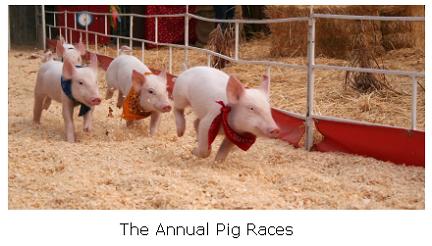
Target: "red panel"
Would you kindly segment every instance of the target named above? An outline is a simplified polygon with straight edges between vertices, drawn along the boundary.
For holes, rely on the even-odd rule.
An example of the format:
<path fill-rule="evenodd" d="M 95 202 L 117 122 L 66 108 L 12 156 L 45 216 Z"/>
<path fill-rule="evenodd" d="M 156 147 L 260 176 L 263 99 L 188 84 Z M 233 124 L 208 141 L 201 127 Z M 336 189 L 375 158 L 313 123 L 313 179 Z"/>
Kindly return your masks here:
<path fill-rule="evenodd" d="M 295 147 L 299 147 L 299 142 L 303 135 L 305 130 L 304 124 L 304 120 L 296 118 L 276 109 L 272 108 L 272 115 L 275 121 L 281 130 L 280 139 L 290 143 L 294 145 Z"/>
<path fill-rule="evenodd" d="M 370 126 L 352 123 L 338 122 L 327 120 L 319 120 L 315 119 L 315 125 L 317 129 L 324 137 L 322 141 L 314 146 L 319 151 L 326 152 L 335 151 L 355 154 L 373 157 L 380 160 L 393 162 L 399 164 L 411 165 L 424 167 L 425 163 L 425 133 L 420 131 L 412 131 L 404 129 L 380 126 Z"/>
<path fill-rule="evenodd" d="M 171 18 L 158 18 L 158 42 L 171 43 L 175 43 L 184 44 L 184 17 L 173 17 Z M 149 6 L 146 6 L 145 15 L 164 14 L 183 14 L 186 10 L 185 6 L 173 6 L 175 5 L 168 6 L 153 5 Z M 146 40 L 155 41 L 155 18 L 145 18 L 145 29 L 144 31 Z M 194 43 L 196 39 L 195 29 L 196 21 L 195 19 L 190 19 L 189 26 L 189 43 Z M 193 6 L 189 6 L 189 10 L 192 14 L 196 8 Z M 154 48 L 155 46 L 150 44 L 146 44 L 146 48 Z"/>
<path fill-rule="evenodd" d="M 57 11 L 63 11 L 65 10 L 70 11 L 87 11 L 91 12 L 104 13 L 109 12 L 109 6 L 105 5 L 93 5 L 89 6 L 57 6 Z M 105 17 L 102 15 L 93 15 L 93 21 L 91 25 L 89 25 L 89 30 L 105 34 Z M 68 14 L 67 20 L 68 26 L 74 28 L 75 24 L 75 14 Z M 64 25 L 64 14 L 56 14 L 57 18 L 56 19 L 57 25 L 62 26 Z M 79 42 L 80 32 L 76 31 L 72 31 L 72 42 L 75 43 Z M 99 44 L 106 44 L 110 41 L 108 37 L 98 35 L 98 40 L 97 40 Z M 89 40 L 89 44 L 94 44 L 94 37 L 93 33 L 88 35 Z M 109 17 L 106 22 L 108 35 L 110 34 L 110 30 Z M 85 44 L 86 42 L 86 36 L 82 31 L 82 39 Z M 70 31 L 67 31 L 67 37 L 70 44 Z M 64 28 L 62 30 L 62 35 L 65 36 Z M 79 25 L 77 23 L 77 28 L 80 29 Z"/>

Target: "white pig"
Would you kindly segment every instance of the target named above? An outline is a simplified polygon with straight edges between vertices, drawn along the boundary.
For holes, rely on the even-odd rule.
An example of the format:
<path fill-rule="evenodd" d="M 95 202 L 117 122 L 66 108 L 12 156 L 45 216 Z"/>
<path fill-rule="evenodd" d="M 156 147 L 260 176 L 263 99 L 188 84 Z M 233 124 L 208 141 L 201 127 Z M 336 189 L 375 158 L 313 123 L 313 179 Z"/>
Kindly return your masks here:
<path fill-rule="evenodd" d="M 56 53 L 59 58 L 63 58 L 62 59 L 63 62 L 67 57 L 73 64 L 78 65 L 82 65 L 82 60 L 81 56 L 86 54 L 85 46 L 80 39 L 80 42 L 75 45 L 69 44 L 65 42 L 63 38 L 61 38 L 61 39 L 57 41 L 56 49 Z"/>
<path fill-rule="evenodd" d="M 73 116 L 74 106 L 81 104 L 82 109 L 90 110 L 84 114 L 84 131 L 90 131 L 92 128 L 92 115 L 95 105 L 100 104 L 101 100 L 99 94 L 97 79 L 97 59 L 96 55 L 92 55 L 89 67 L 80 68 L 76 68 L 73 62 L 66 58 L 64 63 L 50 59 L 46 62 L 42 64 L 38 72 L 37 77 L 34 95 L 34 104 L 33 121 L 38 124 L 40 123 L 41 114 L 43 109 L 48 109 L 52 100 L 62 103 L 62 112 L 65 124 L 65 133 L 67 142 L 75 142 L 75 134 L 73 120 Z M 73 99 L 66 95 L 61 82 L 62 78 L 69 83 L 69 91 Z"/>
<path fill-rule="evenodd" d="M 274 138 L 278 137 L 279 133 L 279 129 L 272 117 L 269 101 L 269 89 L 270 83 L 266 75 L 260 87 L 251 89 L 246 89 L 240 81 L 233 76 L 230 76 L 219 70 L 208 67 L 195 67 L 182 72 L 176 80 L 173 90 L 174 110 L 178 137 L 185 133 L 185 124 L 184 109 L 190 105 L 197 118 L 194 125 L 197 132 L 198 147 L 194 149 L 192 153 L 197 156 L 202 158 L 209 157 L 211 150 L 211 146 L 208 146 L 208 135 L 210 126 L 215 118 L 220 114 L 221 105 L 215 102 L 220 100 L 232 108 L 228 118 L 228 124 L 234 131 L 240 134 L 247 133 L 251 133 L 257 136 L 264 136 Z M 216 161 L 223 161 L 226 157 L 234 144 L 225 137 L 220 147 L 216 156 Z M 221 127 L 219 133 L 223 132 Z"/>
<path fill-rule="evenodd" d="M 117 107 L 121 108 L 125 97 L 129 92 L 132 87 L 138 92 L 140 98 L 139 102 L 144 111 L 151 112 L 150 127 L 150 136 L 153 136 L 156 132 L 160 117 L 160 113 L 168 112 L 171 111 L 171 106 L 168 98 L 167 85 L 167 79 L 166 72 L 162 71 L 159 75 L 152 74 L 150 69 L 134 56 L 122 54 L 114 59 L 109 66 L 106 73 L 107 88 L 106 99 L 110 99 L 113 95 L 114 90 L 119 90 L 118 94 Z M 132 121 L 127 121 L 127 126 L 131 125 Z"/>

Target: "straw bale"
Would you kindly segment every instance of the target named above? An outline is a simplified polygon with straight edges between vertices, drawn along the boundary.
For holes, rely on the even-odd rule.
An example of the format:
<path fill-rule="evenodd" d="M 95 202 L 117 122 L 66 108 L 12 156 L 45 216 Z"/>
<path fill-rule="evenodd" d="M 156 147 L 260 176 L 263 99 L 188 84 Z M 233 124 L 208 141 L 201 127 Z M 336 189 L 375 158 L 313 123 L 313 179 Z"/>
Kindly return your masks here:
<path fill-rule="evenodd" d="M 360 32 L 360 21 L 341 20 L 319 19 L 316 23 L 316 56 L 322 56 L 338 58 L 345 58 L 349 56 L 355 33 Z M 271 35 L 273 39 L 273 44 L 270 55 L 274 57 L 285 56 L 303 56 L 307 55 L 307 22 L 290 22 L 284 23 L 270 24 Z M 377 7 L 371 6 L 318 6 L 313 8 L 315 13 L 336 14 L 376 15 L 378 15 Z M 309 16 L 309 7 L 301 6 L 267 6 L 266 13 L 269 18 L 279 18 Z M 366 22 L 368 37 L 368 41 L 379 46 L 381 41 L 380 22 L 362 21 L 364 26 Z"/>
<path fill-rule="evenodd" d="M 176 137 L 173 114 L 163 114 L 159 131 L 155 137 L 150 138 L 147 133 L 148 119 L 128 130 L 120 119 L 121 111 L 115 107 L 115 98 L 105 101 L 94 111 L 94 132 L 88 133 L 82 132 L 82 119 L 75 119 L 78 143 L 70 144 L 63 140 L 63 121 L 61 115 L 61 106 L 55 102 L 43 113 L 41 126 L 32 125 L 33 86 L 40 63 L 39 59 L 27 59 L 35 50 L 11 50 L 9 54 L 8 119 L 8 185 L 9 209 L 217 209 L 424 209 L 424 169 L 394 164 L 360 156 L 332 153 L 307 152 L 276 140 L 258 139 L 256 144 L 247 152 L 237 150 L 230 154 L 226 162 L 217 164 L 213 163 L 215 152 L 207 159 L 198 159 L 191 154 L 196 138 L 192 125 L 194 117 L 190 110 L 186 112 L 187 128 L 185 136 L 181 138 Z M 364 95 L 342 89 L 345 73 L 332 71 L 315 71 L 315 113 L 351 118 L 399 126 L 409 126 L 409 104 L 411 99 L 410 95 L 390 95 L 386 97 L 378 97 L 374 94 Z M 302 70 L 272 68 L 271 102 L 274 106 L 304 114 L 306 93 L 306 73 Z M 291 63 L 306 64 L 303 57 L 270 58 L 271 37 L 242 44 L 240 56 L 244 58 L 269 59 Z M 418 51 L 413 49 L 404 49 L 387 53 L 384 58 L 388 67 L 395 69 L 424 69 L 424 56 L 419 56 Z M 223 70 L 231 74 L 236 74 L 242 82 L 250 86 L 257 86 L 266 70 L 264 66 L 230 64 Z M 168 49 L 154 49 L 145 53 L 146 64 L 157 69 L 167 64 Z M 183 69 L 183 49 L 173 49 L 174 73 L 179 74 Z M 424 130 L 424 92 L 419 89 L 418 112 L 418 127 Z M 207 64 L 206 55 L 190 50 L 190 66 Z M 399 90 L 410 91 L 410 80 L 405 78 L 395 78 L 390 81 Z M 319 57 L 316 62 L 325 64 L 346 65 L 346 61 Z M 106 88 L 104 71 L 99 72 L 99 87 L 103 95 Z M 116 52 L 110 47 L 106 47 L 106 53 L 114 57 Z M 107 117 L 110 106 L 113 110 L 114 118 Z M 134 50 L 133 54 L 140 58 L 142 52 Z M 222 140 L 217 137 L 214 150 Z"/>

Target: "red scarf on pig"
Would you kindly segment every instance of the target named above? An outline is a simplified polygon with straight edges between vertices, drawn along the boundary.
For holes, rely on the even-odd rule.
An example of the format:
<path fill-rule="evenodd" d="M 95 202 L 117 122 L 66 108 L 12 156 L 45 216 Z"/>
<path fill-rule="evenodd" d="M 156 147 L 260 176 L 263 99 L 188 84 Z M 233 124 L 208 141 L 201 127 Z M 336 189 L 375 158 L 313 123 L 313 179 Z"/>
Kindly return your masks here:
<path fill-rule="evenodd" d="M 223 101 L 217 101 L 215 102 L 221 105 L 221 112 L 213 121 L 209 129 L 208 138 L 208 144 L 209 148 L 215 139 L 217 135 L 222 124 L 224 131 L 225 135 L 230 141 L 241 149 L 246 151 L 253 145 L 256 140 L 256 136 L 254 134 L 248 133 L 239 134 L 230 127 L 228 123 L 228 115 L 231 110 L 231 107 L 225 105 Z"/>

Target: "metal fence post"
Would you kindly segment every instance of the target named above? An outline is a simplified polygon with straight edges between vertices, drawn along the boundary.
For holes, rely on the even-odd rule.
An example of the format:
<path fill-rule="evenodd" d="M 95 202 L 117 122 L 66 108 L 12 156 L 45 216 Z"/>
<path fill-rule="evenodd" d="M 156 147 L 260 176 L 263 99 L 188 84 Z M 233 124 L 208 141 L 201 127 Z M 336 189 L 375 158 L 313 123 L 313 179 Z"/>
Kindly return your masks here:
<path fill-rule="evenodd" d="M 68 43 L 68 36 L 67 31 L 68 31 L 67 27 L 68 29 L 67 16 L 67 10 L 65 10 L 64 13 L 64 20 L 65 30 L 64 28 L 65 33 L 64 38 L 65 38 L 65 42 Z"/>
<path fill-rule="evenodd" d="M 235 60 L 238 60 L 239 58 L 239 24 L 236 20 L 235 25 L 235 51 L 234 49 L 235 53 Z"/>
<path fill-rule="evenodd" d="M 145 61 L 145 43 L 143 42 L 141 42 L 141 59 L 144 64 Z"/>
<path fill-rule="evenodd" d="M 184 68 L 187 69 L 188 67 L 188 55 L 189 37 L 189 20 L 188 5 L 186 5 L 185 17 L 184 30 L 184 41 L 185 45 L 184 54 Z"/>
<path fill-rule="evenodd" d="M 43 49 L 46 50 L 46 27 L 45 10 L 44 5 L 41 5 L 41 9 L 42 25 L 42 35 Z M 51 29 L 49 29 L 50 33 L 50 39 L 51 37 Z M 10 35 L 9 36 L 10 38 Z"/>
<path fill-rule="evenodd" d="M 129 37 L 130 37 L 129 42 L 129 46 L 132 50 L 133 48 L 133 39 L 132 41 L 133 37 L 133 15 L 131 15 L 130 18 L 130 33 Z"/>
<path fill-rule="evenodd" d="M 306 131 L 305 146 L 306 150 L 311 150 L 313 143 L 314 124 L 313 123 L 313 113 L 314 91 L 314 63 L 315 53 L 314 55 L 315 49 L 315 19 L 313 15 L 313 6 L 310 9 L 310 15 L 308 23 L 308 48 L 307 53 L 308 57 L 307 76 L 307 102 L 306 125 Z"/>
<path fill-rule="evenodd" d="M 412 76 L 412 90 L 411 115 L 411 130 L 416 130 L 417 122 L 417 81 L 415 76 Z"/>
<path fill-rule="evenodd" d="M 172 74 L 172 48 L 173 47 L 169 46 L 169 73 Z"/>
<path fill-rule="evenodd" d="M 155 42 L 157 45 L 158 41 L 158 17 L 155 17 Z"/>
<path fill-rule="evenodd" d="M 89 41 L 88 28 L 88 24 L 87 22 L 85 26 L 86 38 L 86 50 L 89 50 Z"/>

